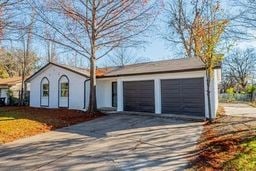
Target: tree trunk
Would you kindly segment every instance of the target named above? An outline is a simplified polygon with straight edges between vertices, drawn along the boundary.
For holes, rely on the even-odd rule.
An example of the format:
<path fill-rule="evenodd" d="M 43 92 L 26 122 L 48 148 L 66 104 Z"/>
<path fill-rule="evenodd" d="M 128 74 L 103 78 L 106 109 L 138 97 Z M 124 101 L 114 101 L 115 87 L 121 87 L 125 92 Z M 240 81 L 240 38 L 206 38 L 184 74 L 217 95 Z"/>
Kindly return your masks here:
<path fill-rule="evenodd" d="M 24 83 L 25 77 L 24 72 L 23 70 L 22 77 L 21 88 L 20 101 L 20 105 L 23 106 L 24 104 Z"/>
<path fill-rule="evenodd" d="M 208 118 L 210 123 L 212 123 L 212 115 L 211 100 L 211 96 L 209 95 L 211 95 L 210 91 L 210 87 L 211 77 L 209 72 L 207 68 L 206 70 L 206 75 L 207 79 L 206 77 L 207 81 L 206 79 L 207 83 L 207 97 L 208 101 L 207 99 L 208 103 L 208 108 L 209 118 Z"/>
<path fill-rule="evenodd" d="M 92 18 L 92 23 L 91 27 L 92 30 L 91 35 L 91 49 L 90 66 L 90 89 L 89 106 L 87 112 L 88 114 L 92 115 L 96 114 L 97 110 L 96 92 L 96 32 L 95 30 L 96 26 L 95 27 L 96 21 L 96 12 L 95 1 L 93 1 Z"/>
<path fill-rule="evenodd" d="M 97 111 L 96 94 L 96 60 L 94 56 L 91 60 L 90 65 L 90 89 L 89 104 L 87 112 L 92 115 L 96 113 Z"/>

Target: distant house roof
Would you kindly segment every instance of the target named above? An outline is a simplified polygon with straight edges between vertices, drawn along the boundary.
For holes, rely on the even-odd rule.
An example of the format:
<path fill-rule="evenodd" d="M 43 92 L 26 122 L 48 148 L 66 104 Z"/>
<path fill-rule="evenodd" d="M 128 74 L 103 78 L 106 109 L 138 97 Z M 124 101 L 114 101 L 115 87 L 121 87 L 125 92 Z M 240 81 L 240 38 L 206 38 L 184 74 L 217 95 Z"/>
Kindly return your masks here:
<path fill-rule="evenodd" d="M 21 77 L 12 77 L 10 78 L 0 79 L 0 86 L 11 86 L 15 85 L 19 83 L 21 83 L 22 79 Z"/>
<path fill-rule="evenodd" d="M 204 64 L 198 59 L 196 58 L 184 58 L 180 59 L 176 59 L 168 60 L 157 61 L 142 63 L 127 65 L 118 67 L 114 67 L 98 68 L 96 71 L 96 76 L 99 78 L 109 77 L 124 76 L 135 75 L 154 74 L 161 73 L 182 72 L 191 71 L 204 70 L 205 68 Z M 43 67 L 27 79 L 26 81 L 28 81 L 36 75 L 44 70 L 47 66 L 52 65 L 65 69 L 83 76 L 87 77 L 91 76 L 90 75 L 89 69 L 74 67 L 67 65 L 53 63 L 49 63 Z M 220 68 L 220 65 L 215 67 Z"/>

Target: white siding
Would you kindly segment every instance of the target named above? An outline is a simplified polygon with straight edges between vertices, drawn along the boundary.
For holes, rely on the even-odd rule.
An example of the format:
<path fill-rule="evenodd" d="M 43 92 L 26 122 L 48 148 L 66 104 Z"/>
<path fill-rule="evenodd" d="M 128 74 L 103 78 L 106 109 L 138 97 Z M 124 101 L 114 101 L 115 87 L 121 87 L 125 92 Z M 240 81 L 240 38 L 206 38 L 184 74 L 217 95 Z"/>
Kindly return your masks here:
<path fill-rule="evenodd" d="M 7 105 L 8 101 L 8 89 L 4 89 L 2 88 L 0 89 L 1 93 L 0 91 L 0 97 L 1 97 L 5 98 L 5 102 Z"/>
<path fill-rule="evenodd" d="M 70 88 L 69 101 L 69 108 L 72 109 L 83 109 L 84 107 L 84 82 L 87 78 L 70 71 L 61 68 L 56 66 L 50 65 L 48 67 L 44 69 L 44 71 L 39 74 L 34 78 L 31 81 L 30 90 L 31 88 L 30 95 L 30 106 L 35 107 L 40 107 L 40 83 L 42 79 L 42 78 L 47 77 L 49 81 L 49 108 L 58 108 L 58 82 L 59 78 L 63 75 L 66 75 L 69 79 L 70 83 L 69 88 Z"/>
<path fill-rule="evenodd" d="M 112 107 L 112 82 L 117 81 L 114 79 L 109 79 L 107 80 L 97 80 L 96 83 L 96 90 L 97 106 L 98 108 L 107 107 Z M 88 107 L 89 103 L 90 84 L 90 81 L 87 81 L 86 84 L 86 108 Z"/>
<path fill-rule="evenodd" d="M 123 108 L 123 99 L 120 94 L 123 90 L 122 89 L 122 82 L 124 81 L 128 81 L 149 80 L 155 80 L 155 85 L 157 89 L 155 89 L 155 93 L 158 92 L 155 101 L 158 99 L 161 99 L 161 93 L 160 87 L 161 89 L 160 83 L 161 82 L 156 80 L 168 79 L 172 79 L 191 78 L 204 78 L 205 82 L 204 89 L 205 87 L 205 116 L 207 117 L 209 116 L 208 111 L 207 89 L 206 79 L 206 75 L 205 71 L 195 71 L 191 72 L 169 73 L 162 74 L 146 75 L 142 75 L 128 76 L 118 77 L 117 80 L 119 86 L 118 91 L 118 105 L 117 110 L 122 112 Z M 98 88 L 97 90 L 99 90 L 98 94 L 99 96 L 102 92 L 104 94 L 104 98 L 97 99 L 99 102 L 100 106 L 105 105 L 107 105 L 103 107 L 108 107 L 109 105 L 108 100 L 112 98 L 110 91 L 111 93 L 111 82 L 113 81 L 108 79 L 110 78 L 103 78 L 98 80 L 98 82 L 102 81 L 103 82 L 104 80 L 104 84 L 97 84 Z M 214 76 L 211 83 L 211 98 L 212 110 L 214 115 L 213 117 L 215 119 L 218 106 L 218 72 L 220 71 L 215 70 L 214 72 Z M 156 113 L 161 113 L 161 103 L 159 100 L 155 105 Z M 103 92 L 103 90 L 107 91 L 108 92 Z M 103 89 L 102 86 L 106 86 Z"/>
<path fill-rule="evenodd" d="M 87 109 L 90 89 L 89 88 L 90 81 L 86 81 L 86 93 L 84 92 L 84 83 L 88 78 L 85 77 L 64 69 L 60 68 L 56 66 L 51 65 L 46 68 L 31 81 L 30 105 L 33 107 L 40 107 L 40 83 L 42 78 L 46 76 L 49 80 L 50 87 L 49 108 L 58 108 L 58 80 L 62 75 L 66 75 L 69 79 L 69 86 L 70 90 L 69 99 L 69 108 L 74 109 L 84 109 L 84 94 L 86 94 L 85 106 Z M 112 82 L 117 81 L 117 89 L 118 94 L 117 101 L 117 110 L 122 112 L 123 108 L 123 99 L 122 95 L 123 89 L 122 85 L 123 81 L 150 80 L 155 80 L 155 105 L 156 113 L 161 113 L 161 86 L 160 84 L 162 79 L 171 79 L 194 78 L 204 78 L 205 82 L 205 113 L 208 118 L 208 108 L 206 82 L 205 71 L 194 71 L 192 72 L 169 73 L 161 74 L 145 75 L 127 76 L 112 78 L 105 78 L 97 79 L 96 95 L 97 97 L 97 105 L 99 108 L 106 107 L 112 107 Z M 215 117 L 217 111 L 218 105 L 218 83 L 219 79 L 218 76 L 219 71 L 215 70 L 214 76 L 211 83 L 211 99 L 212 109 Z"/>

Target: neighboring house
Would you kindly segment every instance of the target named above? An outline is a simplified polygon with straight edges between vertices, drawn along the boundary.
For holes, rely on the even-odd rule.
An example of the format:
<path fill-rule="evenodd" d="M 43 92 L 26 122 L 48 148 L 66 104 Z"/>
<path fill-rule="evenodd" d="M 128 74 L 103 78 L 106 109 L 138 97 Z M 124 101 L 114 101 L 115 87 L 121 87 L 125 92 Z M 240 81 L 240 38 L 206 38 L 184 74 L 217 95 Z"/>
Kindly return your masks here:
<path fill-rule="evenodd" d="M 0 98 L 5 98 L 5 103 L 8 104 L 9 102 L 9 93 L 12 92 L 13 96 L 13 97 L 18 98 L 19 98 L 21 87 L 21 77 L 11 77 L 13 78 L 0 79 Z"/>
<path fill-rule="evenodd" d="M 96 89 L 97 99 L 97 105 L 99 108 L 112 107 L 116 107 L 118 111 L 125 111 L 146 112 L 160 114 L 160 113 L 208 117 L 206 82 L 206 76 L 204 66 L 198 59 L 194 58 L 187 59 L 167 60 L 129 65 L 122 67 L 102 68 L 97 70 L 97 85 Z M 89 70 L 83 69 L 53 63 L 49 63 L 25 81 L 30 84 L 30 107 L 37 107 L 57 108 L 64 107 L 72 109 L 79 109 L 84 110 L 88 107 L 89 91 Z M 218 105 L 218 84 L 220 81 L 220 66 L 216 66 L 211 84 L 211 104 L 213 112 L 216 114 Z"/>

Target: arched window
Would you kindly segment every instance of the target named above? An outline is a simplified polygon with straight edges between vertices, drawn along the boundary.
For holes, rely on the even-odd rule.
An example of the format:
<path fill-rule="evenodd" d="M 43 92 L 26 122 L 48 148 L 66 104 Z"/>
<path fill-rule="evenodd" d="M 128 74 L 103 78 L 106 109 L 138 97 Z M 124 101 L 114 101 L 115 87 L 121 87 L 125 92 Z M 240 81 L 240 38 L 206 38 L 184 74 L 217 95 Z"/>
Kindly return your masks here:
<path fill-rule="evenodd" d="M 42 78 L 40 85 L 40 105 L 43 106 L 48 107 L 49 105 L 49 94 L 50 96 L 49 87 L 49 81 L 47 77 L 43 77 L 45 78 Z"/>
<path fill-rule="evenodd" d="M 58 84 L 59 89 L 58 94 L 59 94 L 58 97 L 58 103 L 59 107 L 67 107 L 68 109 L 69 105 L 69 80 L 67 76 L 66 75 L 62 75 L 59 79 Z"/>

